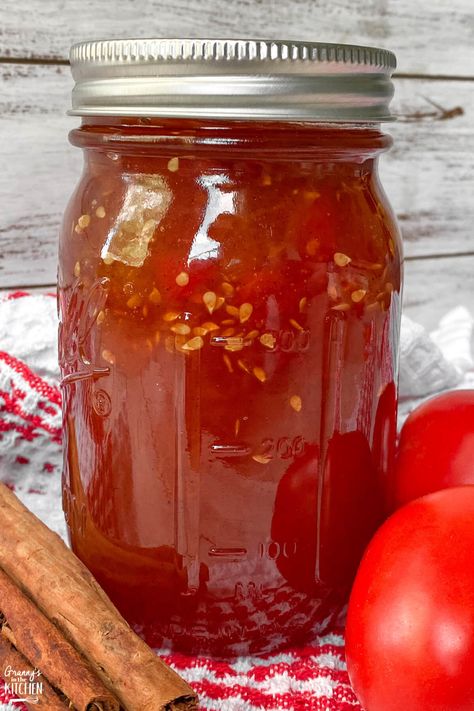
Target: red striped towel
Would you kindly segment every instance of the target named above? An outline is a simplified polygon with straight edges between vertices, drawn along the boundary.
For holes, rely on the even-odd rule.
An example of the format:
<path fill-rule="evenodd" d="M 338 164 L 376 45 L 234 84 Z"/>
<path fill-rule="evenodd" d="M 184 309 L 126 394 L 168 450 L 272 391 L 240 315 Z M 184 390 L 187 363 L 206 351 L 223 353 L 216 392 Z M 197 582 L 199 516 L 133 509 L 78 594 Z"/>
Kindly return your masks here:
<path fill-rule="evenodd" d="M 64 536 L 65 529 L 60 500 L 61 442 L 60 391 L 58 385 L 55 336 L 56 324 L 54 295 L 36 295 L 18 292 L 0 299 L 0 478 L 15 490 L 23 501 L 52 528 Z M 345 665 L 342 629 L 335 629 L 325 635 L 315 638 L 310 646 L 263 657 L 242 657 L 231 663 L 218 662 L 211 659 L 159 652 L 195 689 L 200 697 L 202 711 L 344 711 L 361 709 L 350 686 Z M 15 702 L 15 698 L 0 682 L 0 711 L 26 710 L 24 704 Z"/>

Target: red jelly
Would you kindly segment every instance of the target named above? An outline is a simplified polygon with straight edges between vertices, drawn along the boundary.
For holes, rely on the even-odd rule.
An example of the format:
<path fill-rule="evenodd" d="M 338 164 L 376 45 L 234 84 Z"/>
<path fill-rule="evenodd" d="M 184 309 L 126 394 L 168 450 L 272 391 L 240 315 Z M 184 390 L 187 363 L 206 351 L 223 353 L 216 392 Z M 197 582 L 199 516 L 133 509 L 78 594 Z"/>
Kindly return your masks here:
<path fill-rule="evenodd" d="M 71 141 L 85 150 L 85 170 L 66 211 L 59 250 L 60 360 L 63 380 L 65 449 L 64 506 L 73 547 L 130 622 L 153 644 L 171 644 L 180 650 L 228 656 L 250 652 L 260 653 L 300 641 L 324 627 L 343 607 L 363 549 L 385 514 L 385 480 L 393 462 L 397 399 L 396 386 L 400 296 L 400 246 L 398 230 L 377 177 L 377 155 L 390 144 L 376 121 L 291 120 L 214 116 L 197 117 L 192 107 L 172 118 L 151 107 L 129 110 L 82 108 L 83 126 L 71 133 Z"/>

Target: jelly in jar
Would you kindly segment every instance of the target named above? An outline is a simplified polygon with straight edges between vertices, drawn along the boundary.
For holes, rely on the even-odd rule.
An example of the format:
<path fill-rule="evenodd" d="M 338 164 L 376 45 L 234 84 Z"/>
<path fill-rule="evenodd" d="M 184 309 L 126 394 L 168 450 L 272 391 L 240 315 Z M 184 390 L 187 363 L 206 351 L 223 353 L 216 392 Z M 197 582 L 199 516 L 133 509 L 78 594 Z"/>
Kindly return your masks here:
<path fill-rule="evenodd" d="M 151 644 L 227 657 L 243 653 L 262 653 L 301 642 L 329 624 L 344 606 L 363 549 L 385 515 L 386 480 L 393 464 L 397 401 L 397 359 L 400 307 L 400 241 L 396 223 L 378 179 L 377 159 L 391 143 L 376 120 L 293 117 L 240 115 L 231 119 L 215 108 L 215 115 L 198 116 L 190 97 L 189 106 L 171 117 L 151 105 L 134 109 L 81 107 L 82 125 L 71 133 L 72 143 L 84 150 L 85 168 L 64 215 L 59 266 L 60 343 L 65 443 L 63 500 L 72 546 L 126 617 Z"/>

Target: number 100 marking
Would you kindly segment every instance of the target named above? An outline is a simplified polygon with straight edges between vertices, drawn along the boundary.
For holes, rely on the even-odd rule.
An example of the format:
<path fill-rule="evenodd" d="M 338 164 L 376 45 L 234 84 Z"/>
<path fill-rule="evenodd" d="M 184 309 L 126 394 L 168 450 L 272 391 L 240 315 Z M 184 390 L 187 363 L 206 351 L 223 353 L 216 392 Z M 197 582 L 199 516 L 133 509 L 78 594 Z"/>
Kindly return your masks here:
<path fill-rule="evenodd" d="M 291 542 L 286 541 L 281 543 L 277 541 L 270 541 L 259 544 L 258 549 L 259 557 L 274 561 L 282 557 L 289 558 L 295 555 L 297 546 L 295 541 Z"/>

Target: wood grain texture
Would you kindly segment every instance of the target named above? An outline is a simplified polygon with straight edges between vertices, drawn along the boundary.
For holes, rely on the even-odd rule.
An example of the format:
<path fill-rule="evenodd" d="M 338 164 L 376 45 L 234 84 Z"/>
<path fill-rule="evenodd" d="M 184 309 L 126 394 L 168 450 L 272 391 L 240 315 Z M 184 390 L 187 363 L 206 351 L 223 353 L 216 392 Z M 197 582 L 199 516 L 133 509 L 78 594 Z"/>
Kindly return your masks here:
<path fill-rule="evenodd" d="M 405 80 L 396 80 L 394 109 L 400 121 L 385 128 L 394 138 L 393 148 L 381 158 L 380 172 L 383 184 L 397 215 L 404 238 L 406 256 L 411 257 L 438 254 L 449 254 L 474 251 L 474 244 L 472 226 L 474 222 L 474 94 L 474 84 L 454 81 Z"/>
<path fill-rule="evenodd" d="M 399 71 L 422 74 L 474 76 L 474 28 L 472 0 L 368 0 L 364 3 L 351 0 L 286 0 L 175 0 L 115 0 L 111 3 L 100 0 L 31 0 L 25 4 L 13 0 L 3 0 L 0 12 L 0 55 L 17 58 L 22 57 L 65 60 L 71 43 L 85 39 L 131 36 L 201 36 L 289 38 L 295 39 L 361 43 L 384 46 L 396 52 L 399 58 Z"/>
<path fill-rule="evenodd" d="M 75 122 L 65 117 L 70 87 L 69 71 L 66 67 L 11 65 L 0 65 L 0 159 L 2 167 L 0 175 L 0 286 L 52 283 L 55 279 L 58 230 L 63 209 L 81 170 L 81 157 L 79 152 L 71 149 L 67 140 L 68 129 L 73 127 Z"/>
<path fill-rule="evenodd" d="M 47 65 L 26 65 L 4 64 L 0 66 L 0 157 L 2 168 L 0 175 L 0 285 L 41 284 L 54 282 L 58 230 L 62 212 L 81 170 L 81 153 L 67 144 L 67 132 L 77 124 L 77 120 L 66 116 L 72 82 L 67 67 Z M 382 158 L 381 173 L 386 190 L 399 217 L 405 240 L 405 250 L 408 257 L 438 254 L 453 254 L 474 251 L 472 228 L 474 221 L 474 94 L 466 91 L 465 81 L 397 80 L 395 108 L 402 121 L 387 127 L 395 140 L 393 149 Z M 435 102 L 453 115 L 450 119 L 427 100 Z M 455 111 L 461 106 L 463 113 Z"/>

